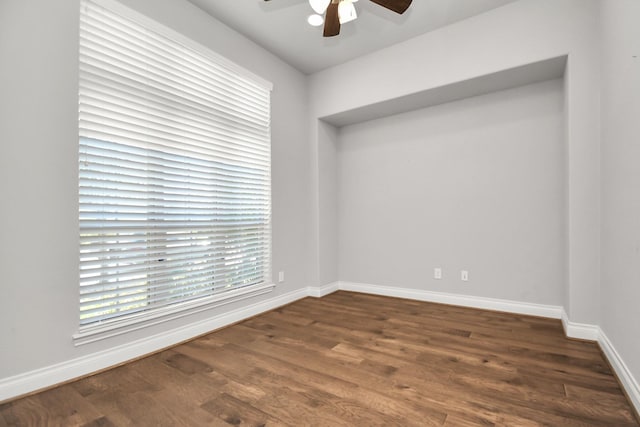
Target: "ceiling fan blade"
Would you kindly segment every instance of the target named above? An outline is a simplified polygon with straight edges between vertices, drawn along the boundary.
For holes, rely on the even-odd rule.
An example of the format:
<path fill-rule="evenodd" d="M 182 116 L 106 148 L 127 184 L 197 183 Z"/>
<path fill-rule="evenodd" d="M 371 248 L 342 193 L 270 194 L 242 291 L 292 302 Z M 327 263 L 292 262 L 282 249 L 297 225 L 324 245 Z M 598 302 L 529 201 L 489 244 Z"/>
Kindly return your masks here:
<path fill-rule="evenodd" d="M 412 2 L 412 0 L 370 0 L 379 5 L 395 12 L 399 14 L 402 14 L 408 9 Z"/>
<path fill-rule="evenodd" d="M 340 32 L 340 24 L 338 12 L 338 1 L 332 1 L 329 5 L 326 12 L 325 17 L 325 22 L 323 36 L 328 37 L 337 36 Z"/>

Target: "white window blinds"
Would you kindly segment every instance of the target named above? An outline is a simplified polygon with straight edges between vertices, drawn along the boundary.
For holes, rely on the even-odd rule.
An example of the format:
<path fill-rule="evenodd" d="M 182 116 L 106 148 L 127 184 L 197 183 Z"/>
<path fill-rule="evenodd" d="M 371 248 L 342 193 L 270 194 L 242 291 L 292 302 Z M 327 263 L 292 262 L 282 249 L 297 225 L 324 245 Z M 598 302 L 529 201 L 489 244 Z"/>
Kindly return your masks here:
<path fill-rule="evenodd" d="M 144 319 L 178 309 L 186 309 L 216 301 L 224 294 L 236 295 L 270 283 L 271 200 L 270 185 L 270 87 L 213 54 L 191 46 L 169 30 L 159 31 L 92 1 L 82 1 L 80 28 L 79 153 L 80 296 L 80 330 L 117 322 Z"/>

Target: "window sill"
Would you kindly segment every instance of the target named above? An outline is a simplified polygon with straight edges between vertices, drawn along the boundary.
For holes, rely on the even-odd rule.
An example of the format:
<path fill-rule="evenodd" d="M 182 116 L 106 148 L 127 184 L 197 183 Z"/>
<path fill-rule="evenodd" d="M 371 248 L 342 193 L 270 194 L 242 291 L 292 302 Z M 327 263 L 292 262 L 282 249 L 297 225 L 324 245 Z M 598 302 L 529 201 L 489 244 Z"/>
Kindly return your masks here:
<path fill-rule="evenodd" d="M 80 329 L 73 337 L 74 345 L 79 346 L 99 341 L 148 327 L 184 317 L 197 313 L 271 292 L 275 289 L 275 284 L 261 284 L 222 293 L 192 302 L 164 308 L 152 313 L 145 313 L 125 319 L 85 327 Z"/>

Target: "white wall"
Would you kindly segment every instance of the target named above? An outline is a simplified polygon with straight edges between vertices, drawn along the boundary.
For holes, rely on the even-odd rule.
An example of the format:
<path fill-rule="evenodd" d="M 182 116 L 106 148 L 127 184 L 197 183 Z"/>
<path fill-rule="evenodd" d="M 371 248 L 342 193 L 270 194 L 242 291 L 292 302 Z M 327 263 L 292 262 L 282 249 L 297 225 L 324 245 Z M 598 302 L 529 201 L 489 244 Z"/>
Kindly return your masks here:
<path fill-rule="evenodd" d="M 339 281 L 337 244 L 338 240 L 338 202 L 336 196 L 339 187 L 337 163 L 337 153 L 339 144 L 338 137 L 338 130 L 332 125 L 322 122 L 318 122 L 318 132 L 317 139 L 322 142 L 318 145 L 319 153 L 319 159 L 318 163 L 319 171 L 318 193 L 319 243 L 319 285 L 326 285 Z"/>
<path fill-rule="evenodd" d="M 71 338 L 78 326 L 78 272 L 77 121 L 79 0 L 3 0 L 0 4 L 0 368 L 0 381 L 8 377 L 102 351 L 241 307 L 247 302 L 232 305 L 97 343 L 75 348 Z M 305 76 L 248 40 L 183 0 L 129 0 L 124 3 L 191 38 L 274 83 L 272 98 L 273 212 L 273 271 L 286 271 L 286 282 L 277 286 L 275 293 L 249 301 L 253 303 L 307 286 L 311 277 L 310 239 L 312 195 L 308 138 L 308 96 Z"/>
<path fill-rule="evenodd" d="M 601 326 L 636 379 L 640 379 L 640 342 L 638 330 L 640 323 L 640 95 L 640 27 L 637 22 L 640 15 L 640 2 L 633 0 L 602 1 L 602 47 L 603 51 L 602 132 L 602 301 Z"/>
<path fill-rule="evenodd" d="M 565 171 L 564 122 L 562 80 L 555 80 L 455 102 L 342 128 L 339 135 L 338 167 L 339 277 L 346 281 L 495 298 L 531 303 L 562 306 L 565 277 Z M 433 280 L 433 267 L 443 268 L 443 280 Z M 469 270 L 470 282 L 461 282 L 459 272 Z"/>
<path fill-rule="evenodd" d="M 566 160 L 567 204 L 567 279 L 564 285 L 566 295 L 565 306 L 572 321 L 597 325 L 599 318 L 599 262 L 600 234 L 599 184 L 600 180 L 599 157 L 599 60 L 598 37 L 598 2 L 594 0 L 521 0 L 486 13 L 340 65 L 310 76 L 311 117 L 319 119 L 380 102 L 532 63 L 568 54 L 566 81 L 567 124 L 566 128 L 567 150 Z M 320 235 L 330 232 L 319 227 L 314 239 L 317 250 Z M 318 157 L 320 142 L 316 137 L 314 151 L 317 162 L 323 160 Z M 315 185 L 324 178 L 315 176 Z M 498 286 L 509 287 L 509 282 Z"/>

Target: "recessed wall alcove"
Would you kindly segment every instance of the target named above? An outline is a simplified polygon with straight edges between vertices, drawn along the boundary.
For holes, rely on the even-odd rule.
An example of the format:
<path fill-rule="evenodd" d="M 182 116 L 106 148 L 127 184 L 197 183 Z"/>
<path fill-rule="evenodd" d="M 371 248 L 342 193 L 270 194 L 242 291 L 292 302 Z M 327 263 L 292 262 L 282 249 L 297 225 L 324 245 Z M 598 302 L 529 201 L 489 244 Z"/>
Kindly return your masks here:
<path fill-rule="evenodd" d="M 571 164 L 572 141 L 570 132 L 568 55 L 560 55 L 332 113 L 317 116 L 318 208 L 318 280 L 320 285 L 343 282 L 451 294 L 565 307 L 568 312 L 571 306 L 571 223 L 576 211 L 571 209 Z M 433 278 L 433 268 L 442 268 L 445 276 L 440 281 Z M 470 282 L 461 282 L 460 271 L 469 270 Z"/>

